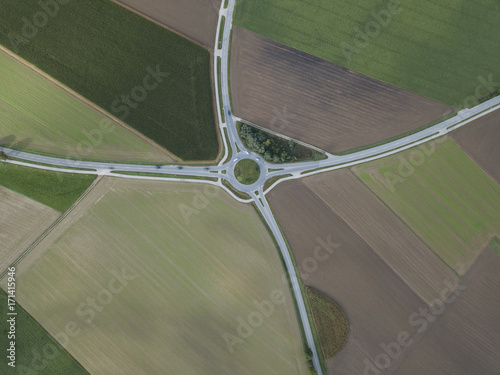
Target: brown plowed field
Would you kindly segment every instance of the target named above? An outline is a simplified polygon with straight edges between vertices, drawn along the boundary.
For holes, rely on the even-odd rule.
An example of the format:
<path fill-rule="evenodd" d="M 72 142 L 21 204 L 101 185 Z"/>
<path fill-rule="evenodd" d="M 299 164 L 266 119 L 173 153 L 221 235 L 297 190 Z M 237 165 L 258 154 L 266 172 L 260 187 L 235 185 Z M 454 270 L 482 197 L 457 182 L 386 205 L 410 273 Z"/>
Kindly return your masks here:
<path fill-rule="evenodd" d="M 230 69 L 230 79 L 233 109 L 236 115 L 252 122 L 316 146 L 333 153 L 340 152 L 371 144 L 396 136 L 423 126 L 451 112 L 452 108 L 440 103 L 368 77 L 286 46 L 241 28 L 233 27 Z"/>
<path fill-rule="evenodd" d="M 476 374 L 487 375 L 499 375 L 500 363 L 500 323 L 498 319 L 498 311 L 500 311 L 500 272 L 500 256 L 487 248 L 480 256 L 475 264 L 467 274 L 461 284 L 467 287 L 454 302 L 445 305 L 445 310 L 435 321 L 429 324 L 426 331 L 422 333 L 422 340 L 416 341 L 415 346 L 411 352 L 397 368 L 395 374 L 416 375 L 424 374 L 429 375 L 441 375 L 445 374 L 462 375 Z"/>
<path fill-rule="evenodd" d="M 459 129 L 451 134 L 456 143 L 487 173 L 500 184 L 500 181 L 500 125 L 500 110 L 497 110 Z"/>
<path fill-rule="evenodd" d="M 362 374 L 365 368 L 364 359 L 372 359 L 381 352 L 380 342 L 388 343 L 396 339 L 401 330 L 412 334 L 414 328 L 409 325 L 407 317 L 424 303 L 365 241 L 304 184 L 296 181 L 280 185 L 269 194 L 271 204 L 287 238 L 305 283 L 315 288 L 336 301 L 346 313 L 350 326 L 350 338 L 345 348 L 335 357 L 326 363 L 331 374 Z M 328 258 L 317 262 L 315 268 L 313 263 L 308 262 L 313 255 L 316 246 L 329 239 L 339 245 Z"/>
<path fill-rule="evenodd" d="M 456 299 L 452 302 L 450 288 L 458 282 L 447 266 L 424 245 L 412 231 L 348 170 L 339 170 L 281 184 L 268 194 L 271 205 L 289 243 L 304 283 L 317 289 L 338 302 L 346 314 L 350 325 L 349 341 L 344 349 L 326 363 L 331 374 L 427 374 L 436 375 L 497 374 L 500 367 L 500 326 L 497 319 L 500 303 L 497 297 L 500 292 L 500 256 L 489 249 L 483 252 L 461 282 Z M 399 335 L 408 332 L 406 344 L 390 362 L 386 370 L 367 366 L 378 361 L 383 364 L 386 353 L 382 347 L 397 341 Z M 424 309 L 435 305 L 437 310 L 423 327 Z M 444 298 L 450 299 L 440 312 L 437 302 Z"/>
<path fill-rule="evenodd" d="M 179 33 L 184 35 L 209 49 L 213 49 L 215 41 L 216 29 L 221 0 L 113 0 L 130 8 Z"/>
<path fill-rule="evenodd" d="M 331 210 L 342 218 L 372 249 L 412 290 L 429 304 L 440 293 L 444 280 L 453 280 L 454 276 L 450 268 L 437 258 L 427 246 L 380 200 L 352 173 L 348 170 L 340 170 L 331 173 L 321 174 L 303 180 L 304 185 L 315 195 Z"/>
<path fill-rule="evenodd" d="M 55 210 L 15 192 L 0 186 L 0 272 L 2 272 L 25 250 L 56 220 L 60 213 Z"/>

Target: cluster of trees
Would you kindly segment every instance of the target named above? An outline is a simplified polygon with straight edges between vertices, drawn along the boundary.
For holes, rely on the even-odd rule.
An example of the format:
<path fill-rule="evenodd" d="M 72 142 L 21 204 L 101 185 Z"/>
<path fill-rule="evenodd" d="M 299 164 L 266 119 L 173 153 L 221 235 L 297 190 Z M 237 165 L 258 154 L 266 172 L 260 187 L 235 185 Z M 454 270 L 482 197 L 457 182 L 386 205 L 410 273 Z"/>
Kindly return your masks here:
<path fill-rule="evenodd" d="M 240 128 L 240 136 L 248 149 L 259 154 L 267 161 L 275 163 L 284 163 L 284 162 L 297 160 L 297 158 L 293 155 L 295 147 L 295 143 L 291 140 L 287 142 L 277 142 L 276 139 L 270 137 L 265 133 L 243 123 Z"/>
<path fill-rule="evenodd" d="M 312 351 L 308 346 L 305 350 L 306 361 L 307 361 L 309 369 L 309 375 L 317 375 L 317 372 L 314 367 L 313 362 L 313 355 Z"/>

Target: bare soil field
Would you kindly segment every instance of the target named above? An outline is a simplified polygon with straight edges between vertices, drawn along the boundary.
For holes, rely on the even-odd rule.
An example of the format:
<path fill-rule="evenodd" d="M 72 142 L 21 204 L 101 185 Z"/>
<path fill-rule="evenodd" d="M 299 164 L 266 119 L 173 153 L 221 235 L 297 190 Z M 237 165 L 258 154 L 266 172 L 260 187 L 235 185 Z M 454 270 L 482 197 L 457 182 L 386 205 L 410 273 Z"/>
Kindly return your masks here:
<path fill-rule="evenodd" d="M 363 75 L 263 37 L 236 26 L 233 30 L 230 69 L 230 80 L 233 108 L 236 115 L 249 121 L 321 148 L 329 152 L 336 153 L 368 145 L 400 135 L 426 125 L 452 112 L 453 108 L 437 102 Z"/>
<path fill-rule="evenodd" d="M 420 340 L 416 338 L 414 346 L 408 355 L 399 363 L 395 363 L 395 371 L 389 373 L 411 375 L 441 375 L 445 374 L 462 375 L 476 374 L 489 375 L 498 375 L 500 367 L 500 324 L 498 318 L 498 311 L 500 311 L 500 272 L 500 256 L 487 247 L 483 252 L 460 284 L 465 288 L 455 301 L 445 305 L 445 310 L 434 321 L 429 323 Z"/>
<path fill-rule="evenodd" d="M 213 49 L 215 41 L 216 29 L 221 0 L 117 0 L 113 0 L 124 5 L 185 36 L 201 44 L 209 49 Z"/>
<path fill-rule="evenodd" d="M 382 351 L 380 344 L 395 341 L 402 330 L 412 334 L 414 328 L 408 324 L 408 316 L 421 305 L 426 305 L 421 299 L 366 242 L 302 182 L 294 181 L 290 183 L 283 183 L 269 193 L 271 205 L 289 243 L 305 284 L 314 288 L 336 301 L 346 314 L 350 327 L 350 333 L 347 345 L 339 354 L 326 363 L 331 374 L 362 374 L 366 366 L 365 361 L 372 360 Z M 324 250 L 317 251 L 322 245 Z"/>
<path fill-rule="evenodd" d="M 250 374 L 307 374 L 307 368 L 297 318 L 283 268 L 273 241 L 253 208 L 235 201 L 221 189 L 192 184 L 104 178 L 40 245 L 19 264 L 17 291 L 19 301 L 48 332 L 57 338 L 66 349 L 92 374 Z M 270 301 L 277 292 L 285 298 L 275 303 L 268 301 L 265 315 L 257 304 L 264 300 Z M 64 341 L 65 326 L 72 321 L 78 328 L 77 333 Z"/>
<path fill-rule="evenodd" d="M 4 187 L 0 187 L 0 272 L 2 272 L 25 250 L 35 241 L 37 237 L 43 233 L 57 218 L 61 213 L 55 210 Z"/>
<path fill-rule="evenodd" d="M 310 177 L 303 180 L 303 184 L 332 211 L 341 217 L 343 221 L 353 229 L 392 270 L 418 295 L 428 303 L 437 297 L 445 280 L 452 280 L 454 276 L 450 268 L 443 262 L 383 203 L 352 173 L 348 169 L 343 169 Z"/>
<path fill-rule="evenodd" d="M 452 137 L 459 146 L 487 173 L 500 184 L 500 128 L 500 110 L 497 110 L 451 133 Z"/>

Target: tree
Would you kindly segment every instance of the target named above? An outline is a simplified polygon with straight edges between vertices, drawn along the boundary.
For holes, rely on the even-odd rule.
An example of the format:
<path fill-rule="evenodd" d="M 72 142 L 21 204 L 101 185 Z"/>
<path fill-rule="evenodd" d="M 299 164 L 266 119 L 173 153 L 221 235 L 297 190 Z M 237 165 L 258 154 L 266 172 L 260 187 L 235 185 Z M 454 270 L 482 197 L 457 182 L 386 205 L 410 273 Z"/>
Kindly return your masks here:
<path fill-rule="evenodd" d="M 5 153 L 5 152 L 0 150 L 0 160 L 7 160 L 8 158 L 8 157 Z"/>

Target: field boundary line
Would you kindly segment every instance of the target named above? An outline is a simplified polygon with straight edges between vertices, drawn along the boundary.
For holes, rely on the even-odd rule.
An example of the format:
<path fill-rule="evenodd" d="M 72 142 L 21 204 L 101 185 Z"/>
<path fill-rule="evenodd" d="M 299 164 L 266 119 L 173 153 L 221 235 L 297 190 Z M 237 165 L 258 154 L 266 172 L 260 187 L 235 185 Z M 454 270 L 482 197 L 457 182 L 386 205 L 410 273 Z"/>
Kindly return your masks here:
<path fill-rule="evenodd" d="M 188 40 L 193 43 L 211 52 L 211 48 L 202 44 L 201 42 L 197 41 L 191 37 L 190 37 L 175 29 L 168 26 L 138 10 L 129 5 L 123 3 L 118 0 L 110 0 L 115 4 L 153 23 L 181 37 Z"/>
<path fill-rule="evenodd" d="M 158 149 L 177 162 L 184 162 L 180 158 L 173 154 L 169 151 L 145 136 L 144 135 L 125 123 L 94 103 L 84 97 L 64 84 L 21 57 L 17 55 L 2 45 L 0 43 L 0 51 L 6 54 L 12 58 L 49 81 L 50 82 L 78 100 L 81 101 L 104 116 L 105 116 L 150 144 L 154 147 Z"/>
<path fill-rule="evenodd" d="M 8 272 L 8 268 L 17 265 L 21 261 L 41 242 L 71 213 L 74 209 L 97 185 L 101 180 L 104 175 L 98 175 L 97 177 L 87 189 L 73 204 L 70 208 L 69 208 L 60 216 L 24 251 L 18 258 L 14 260 L 10 266 L 0 274 L 0 281 Z"/>

